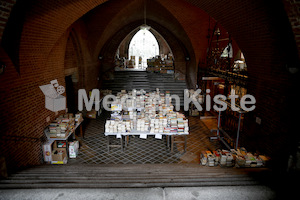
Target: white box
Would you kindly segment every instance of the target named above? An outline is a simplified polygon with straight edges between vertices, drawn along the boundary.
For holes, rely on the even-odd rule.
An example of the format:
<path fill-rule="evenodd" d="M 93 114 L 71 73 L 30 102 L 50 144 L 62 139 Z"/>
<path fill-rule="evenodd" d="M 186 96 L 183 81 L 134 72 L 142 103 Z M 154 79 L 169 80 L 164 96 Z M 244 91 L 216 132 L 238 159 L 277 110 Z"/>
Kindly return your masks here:
<path fill-rule="evenodd" d="M 73 141 L 75 142 L 70 142 L 69 147 L 69 157 L 72 158 L 76 158 L 78 154 L 79 142 L 77 141 Z"/>
<path fill-rule="evenodd" d="M 53 140 L 49 140 L 51 141 L 46 141 L 48 142 L 44 143 L 42 149 L 43 147 L 43 151 L 44 161 L 47 162 L 51 162 L 52 160 L 52 146 Z"/>

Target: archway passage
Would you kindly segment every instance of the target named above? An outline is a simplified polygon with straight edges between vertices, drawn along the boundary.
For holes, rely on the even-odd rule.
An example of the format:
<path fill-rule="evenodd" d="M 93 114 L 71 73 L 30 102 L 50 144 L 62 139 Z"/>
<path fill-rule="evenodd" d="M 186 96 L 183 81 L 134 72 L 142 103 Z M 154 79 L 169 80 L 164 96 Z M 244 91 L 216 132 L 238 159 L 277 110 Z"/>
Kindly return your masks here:
<path fill-rule="evenodd" d="M 117 51 L 116 56 L 116 60 L 115 64 L 116 66 L 116 70 L 133 69 L 146 70 L 150 72 L 156 71 L 159 72 L 164 72 L 169 68 L 174 71 L 174 58 L 170 47 L 164 37 L 151 27 L 149 26 L 142 25 L 129 33 L 123 40 L 120 44 Z M 139 60 L 140 53 L 145 51 L 148 56 Z M 131 59 L 131 56 L 134 56 L 134 59 Z M 155 70 L 153 69 L 158 68 Z"/>
<path fill-rule="evenodd" d="M 40 149 L 44 136 L 44 128 L 48 126 L 50 122 L 64 112 L 54 113 L 45 109 L 44 97 L 38 87 L 45 84 L 54 79 L 65 86 L 65 75 L 72 67 L 65 69 L 66 58 L 72 60 L 72 55 L 78 62 L 78 87 L 89 91 L 95 88 L 103 88 L 102 80 L 107 79 L 114 79 L 109 72 L 114 69 L 114 61 L 116 52 L 124 38 L 143 23 L 143 16 L 144 1 L 118 0 L 75 1 L 63 0 L 55 3 L 48 1 L 30 1 L 26 4 L 18 1 L 9 19 L 0 19 L 6 25 L 1 42 L 1 61 L 5 62 L 7 66 L 5 73 L 0 76 L 1 82 L 1 93 L 5 94 L 5 98 L 1 98 L 1 132 L 6 142 L 1 142 L 1 152 L 7 159 L 8 166 L 16 167 L 40 164 L 41 156 Z M 294 130 L 296 121 L 286 110 L 292 110 L 296 103 L 296 81 L 299 75 L 297 67 L 299 63 L 297 48 L 291 27 L 281 2 L 277 1 L 271 7 L 264 1 L 219 1 L 157 0 L 147 2 L 147 23 L 164 38 L 172 51 L 174 57 L 175 73 L 177 80 L 184 81 L 189 89 L 197 87 L 199 68 L 207 68 L 206 63 L 208 44 L 213 28 L 209 22 L 217 22 L 224 27 L 223 35 L 230 34 L 242 50 L 247 60 L 249 81 L 248 86 L 249 92 L 256 97 L 256 110 L 249 115 L 245 122 L 245 132 L 242 136 L 245 144 L 255 144 L 259 151 L 267 153 L 275 158 L 286 158 L 294 146 Z M 73 28 L 77 35 L 76 42 L 74 49 L 68 40 Z M 9 146 L 15 146 L 14 152 L 10 150 Z M 22 112 L 15 106 L 22 105 Z M 15 137 L 24 139 L 15 141 Z"/>
<path fill-rule="evenodd" d="M 156 56 L 159 55 L 159 46 L 157 41 L 152 33 L 146 28 L 142 28 L 141 30 L 136 33 L 130 42 L 129 47 L 129 53 L 128 57 L 132 60 L 134 68 L 146 69 L 147 67 L 147 60 Z"/>

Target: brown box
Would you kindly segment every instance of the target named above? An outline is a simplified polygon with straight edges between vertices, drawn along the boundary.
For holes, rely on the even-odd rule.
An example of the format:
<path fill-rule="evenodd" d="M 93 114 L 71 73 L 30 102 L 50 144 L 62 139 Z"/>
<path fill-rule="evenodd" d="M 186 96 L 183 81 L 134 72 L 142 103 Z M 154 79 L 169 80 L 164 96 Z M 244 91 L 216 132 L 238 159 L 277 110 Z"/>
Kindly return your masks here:
<path fill-rule="evenodd" d="M 96 119 L 96 114 L 98 113 L 94 110 L 90 110 L 92 111 L 87 111 L 86 116 L 87 118 Z"/>
<path fill-rule="evenodd" d="M 50 163 L 55 164 L 66 164 L 67 162 L 67 152 L 66 148 L 57 148 L 57 141 L 55 141 L 53 145 L 52 156 L 52 162 Z"/>

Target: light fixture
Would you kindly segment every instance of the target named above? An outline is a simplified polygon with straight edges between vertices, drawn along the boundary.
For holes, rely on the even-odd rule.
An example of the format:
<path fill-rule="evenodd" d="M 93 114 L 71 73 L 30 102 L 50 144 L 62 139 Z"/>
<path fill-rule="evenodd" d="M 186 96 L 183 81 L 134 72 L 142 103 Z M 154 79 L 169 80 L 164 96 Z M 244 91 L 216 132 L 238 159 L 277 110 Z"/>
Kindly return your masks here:
<path fill-rule="evenodd" d="M 221 34 L 221 32 L 219 28 L 218 27 L 215 33 L 216 36 L 220 36 Z"/>
<path fill-rule="evenodd" d="M 151 27 L 145 24 L 144 24 L 140 26 L 140 30 L 150 30 Z"/>
<path fill-rule="evenodd" d="M 4 73 L 6 66 L 4 62 L 0 62 L 0 75 L 4 74 Z"/>
<path fill-rule="evenodd" d="M 150 30 L 151 27 L 148 25 L 147 26 L 146 19 L 146 0 L 144 0 L 144 24 L 140 26 L 140 30 Z"/>

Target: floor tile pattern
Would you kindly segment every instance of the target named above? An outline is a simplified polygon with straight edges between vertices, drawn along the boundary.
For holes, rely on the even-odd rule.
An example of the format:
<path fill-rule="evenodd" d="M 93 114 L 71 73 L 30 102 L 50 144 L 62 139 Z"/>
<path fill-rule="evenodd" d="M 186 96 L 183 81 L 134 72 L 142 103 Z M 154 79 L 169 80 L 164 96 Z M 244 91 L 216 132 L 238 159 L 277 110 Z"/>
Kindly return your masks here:
<path fill-rule="evenodd" d="M 96 119 L 86 120 L 87 122 L 84 129 L 85 138 L 80 140 L 81 147 L 80 148 L 79 153 L 76 159 L 69 159 L 69 164 L 147 164 L 158 164 L 181 163 L 199 163 L 200 153 L 205 150 L 214 150 L 222 147 L 218 141 L 210 141 L 209 136 L 213 135 L 210 131 L 211 128 L 216 127 L 216 119 L 210 119 L 200 120 L 199 117 L 189 117 L 190 134 L 187 137 L 187 148 L 185 153 L 184 150 L 184 144 L 175 144 L 173 153 L 168 149 L 165 136 L 162 140 L 153 138 L 155 136 L 150 136 L 146 139 L 141 139 L 136 136 L 130 136 L 130 140 L 128 146 L 122 152 L 121 148 L 113 147 L 108 153 L 107 144 L 107 137 L 103 135 L 105 121 L 109 116 L 109 112 L 104 112 Z M 117 144 L 120 143 L 120 139 L 116 139 L 114 136 L 110 136 L 110 141 Z M 176 140 L 183 140 L 184 137 L 176 137 Z"/>

